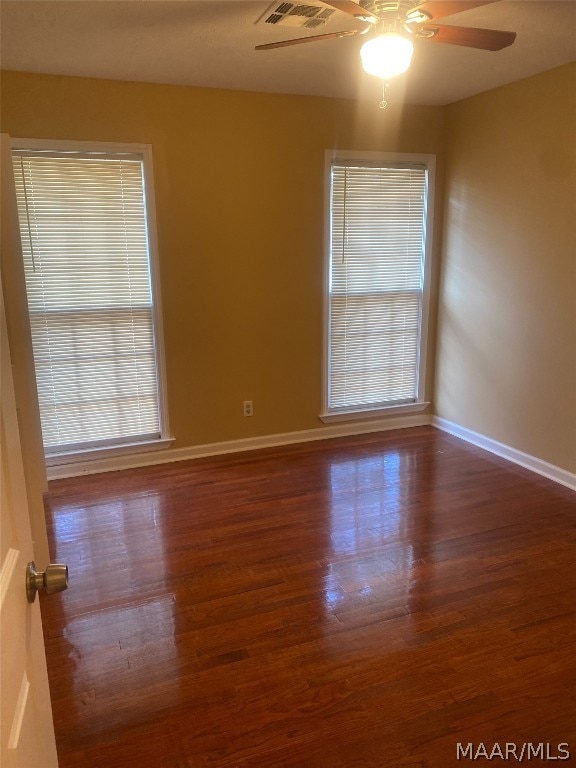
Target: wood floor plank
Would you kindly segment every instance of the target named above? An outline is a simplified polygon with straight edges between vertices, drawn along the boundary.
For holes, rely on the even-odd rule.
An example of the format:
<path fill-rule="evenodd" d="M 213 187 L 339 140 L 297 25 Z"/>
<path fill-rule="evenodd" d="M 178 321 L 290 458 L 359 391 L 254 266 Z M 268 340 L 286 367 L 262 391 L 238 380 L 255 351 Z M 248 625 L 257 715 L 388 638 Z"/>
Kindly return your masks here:
<path fill-rule="evenodd" d="M 424 427 L 250 452 L 51 482 L 46 509 L 52 552 L 70 567 L 70 590 L 41 600 L 60 768 L 225 768 L 406 767 L 439 768 L 457 764 L 457 742 L 569 742 L 576 760 L 576 573 L 576 497 L 571 491 L 429 427 Z"/>

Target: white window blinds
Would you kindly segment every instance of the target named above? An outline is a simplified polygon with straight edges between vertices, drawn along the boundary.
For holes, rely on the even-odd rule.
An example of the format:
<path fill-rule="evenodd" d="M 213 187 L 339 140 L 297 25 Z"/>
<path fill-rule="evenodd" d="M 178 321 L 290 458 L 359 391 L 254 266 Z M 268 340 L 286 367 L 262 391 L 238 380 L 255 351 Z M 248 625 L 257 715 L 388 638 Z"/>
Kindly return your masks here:
<path fill-rule="evenodd" d="M 13 155 L 26 283 L 44 443 L 46 454 L 160 438 L 159 405 L 142 155 L 16 150 Z"/>
<path fill-rule="evenodd" d="M 363 409 L 415 402 L 417 397 L 419 344 L 422 309 L 424 233 L 426 197 L 426 168 L 422 166 L 375 167 L 335 162 L 331 170 L 331 238 L 330 247 L 328 411 Z"/>

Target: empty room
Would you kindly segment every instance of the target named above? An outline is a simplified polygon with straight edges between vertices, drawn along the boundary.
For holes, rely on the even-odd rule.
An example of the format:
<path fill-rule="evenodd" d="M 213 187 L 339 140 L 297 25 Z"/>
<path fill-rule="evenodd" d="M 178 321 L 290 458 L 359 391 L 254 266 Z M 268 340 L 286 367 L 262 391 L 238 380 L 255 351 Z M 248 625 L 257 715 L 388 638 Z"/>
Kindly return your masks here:
<path fill-rule="evenodd" d="M 472 762 L 570 764 L 576 757 L 576 0 L 478 0 L 279 2 L 236 0 L 1 0 L 1 111 L 2 457 L 0 554 L 1 764 L 7 768 L 444 768 Z"/>

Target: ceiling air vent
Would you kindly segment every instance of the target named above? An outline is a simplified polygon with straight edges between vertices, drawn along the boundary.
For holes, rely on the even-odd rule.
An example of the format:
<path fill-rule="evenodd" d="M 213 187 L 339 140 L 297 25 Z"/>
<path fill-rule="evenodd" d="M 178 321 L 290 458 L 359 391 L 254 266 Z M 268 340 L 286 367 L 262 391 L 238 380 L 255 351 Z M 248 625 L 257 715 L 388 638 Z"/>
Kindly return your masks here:
<path fill-rule="evenodd" d="M 284 26 L 310 28 L 314 28 L 325 25 L 335 11 L 335 9 L 327 7 L 319 3 L 312 2 L 304 4 L 300 3 L 282 2 L 274 2 L 256 22 Z"/>

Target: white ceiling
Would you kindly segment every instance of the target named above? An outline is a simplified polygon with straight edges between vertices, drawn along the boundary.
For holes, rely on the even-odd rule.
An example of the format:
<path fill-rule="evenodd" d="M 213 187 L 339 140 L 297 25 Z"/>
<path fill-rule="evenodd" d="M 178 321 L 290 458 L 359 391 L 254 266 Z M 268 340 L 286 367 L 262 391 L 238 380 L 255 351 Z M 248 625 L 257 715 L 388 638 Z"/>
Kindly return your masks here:
<path fill-rule="evenodd" d="M 257 44 L 358 27 L 358 22 L 337 10 L 325 27 L 316 30 L 294 29 L 255 23 L 271 4 L 268 0 L 4 0 L 0 3 L 1 23 L 1 62 L 3 69 L 90 77 L 255 91 L 380 100 L 381 82 L 362 72 L 358 52 L 364 38 L 351 37 L 263 51 L 254 51 Z M 576 60 L 576 0 L 505 0 L 457 14 L 441 22 L 515 31 L 519 34 L 513 46 L 496 53 L 419 40 L 409 72 L 393 80 L 389 101 L 439 106 Z"/>

